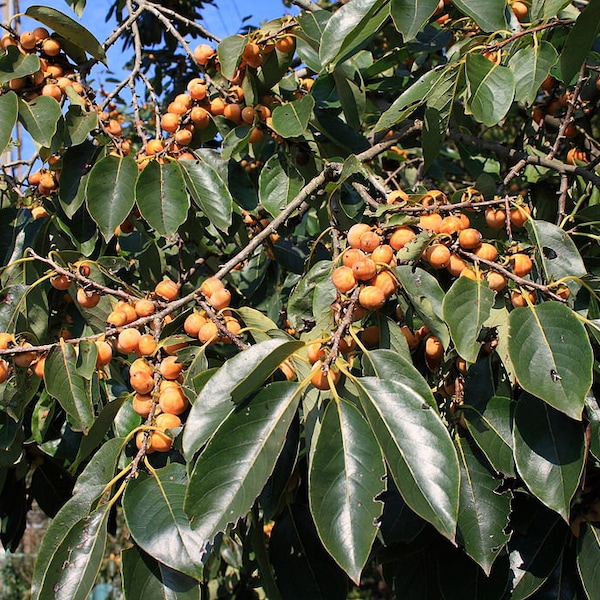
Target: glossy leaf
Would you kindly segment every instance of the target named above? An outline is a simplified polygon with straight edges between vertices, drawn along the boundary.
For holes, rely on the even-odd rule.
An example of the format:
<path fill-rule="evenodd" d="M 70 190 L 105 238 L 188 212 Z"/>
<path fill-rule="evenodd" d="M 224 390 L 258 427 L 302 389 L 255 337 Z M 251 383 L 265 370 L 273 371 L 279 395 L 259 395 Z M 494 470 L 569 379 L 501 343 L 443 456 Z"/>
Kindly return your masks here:
<path fill-rule="evenodd" d="M 265 381 L 287 357 L 303 345 L 301 342 L 289 342 L 283 339 L 272 339 L 254 345 L 230 359 L 213 375 L 208 384 L 200 393 L 194 402 L 187 419 L 182 438 L 183 453 L 189 461 L 224 420 L 235 411 L 236 405 L 253 392 L 262 386 Z"/>
<path fill-rule="evenodd" d="M 590 2 L 581 12 L 575 24 L 570 30 L 564 47 L 561 53 L 560 60 L 560 67 L 563 80 L 568 86 L 576 75 L 591 49 L 600 28 L 600 4 L 597 2 Z"/>
<path fill-rule="evenodd" d="M 76 46 L 100 61 L 105 62 L 106 56 L 102 46 L 92 33 L 90 32 L 80 24 L 61 12 L 48 6 L 33 5 L 28 7 L 24 14 L 44 24 Z"/>
<path fill-rule="evenodd" d="M 332 263 L 328 260 L 323 260 L 316 263 L 304 277 L 302 277 L 290 295 L 288 306 L 288 318 L 293 327 L 300 328 L 304 322 L 314 322 L 315 317 L 323 316 L 318 314 L 313 315 L 313 300 L 315 293 L 315 289 L 319 286 L 326 285 L 330 279 L 332 268 Z"/>
<path fill-rule="evenodd" d="M 40 96 L 28 102 L 19 99 L 19 120 L 25 129 L 38 144 L 45 147 L 49 147 L 53 137 L 57 130 L 59 120 L 61 117 L 61 109 L 59 104 L 55 99 L 48 96 Z"/>
<path fill-rule="evenodd" d="M 86 431 L 93 425 L 95 416 L 91 397 L 89 393 L 90 383 L 78 373 L 76 363 L 77 357 L 74 345 L 63 343 L 61 347 L 53 349 L 47 357 L 45 365 L 45 372 L 46 388 L 49 394 L 56 398 L 67 413 L 73 429 Z"/>
<path fill-rule="evenodd" d="M 471 53 L 466 57 L 466 74 L 468 89 L 468 95 L 466 103 L 466 112 L 473 115 L 476 120 L 488 126 L 496 125 L 505 117 L 513 102 L 515 90 L 515 82 L 513 73 L 509 68 L 488 60 L 484 55 Z"/>
<path fill-rule="evenodd" d="M 516 309 L 511 312 L 509 318 L 509 352 L 520 386 L 572 418 L 581 419 L 585 398 L 592 381 L 592 349 L 583 325 L 569 308 L 556 302 L 545 302 L 539 305 Z"/>
<path fill-rule="evenodd" d="M 391 105 L 380 117 L 374 128 L 374 132 L 386 131 L 402 121 L 407 117 L 420 105 L 426 100 L 428 95 L 442 76 L 440 70 L 432 69 L 424 74 L 415 82 L 398 96 Z"/>
<path fill-rule="evenodd" d="M 515 100 L 524 102 L 528 105 L 533 104 L 542 83 L 558 59 L 558 55 L 554 47 L 549 42 L 541 41 L 532 46 L 519 49 L 509 60 L 509 67 L 513 71 L 515 79 Z"/>
<path fill-rule="evenodd" d="M 354 582 L 358 584 L 362 570 L 369 556 L 377 532 L 376 521 L 382 513 L 383 504 L 374 500 L 384 489 L 385 468 L 380 449 L 367 422 L 354 405 L 342 399 L 336 402 L 330 402 L 326 408 L 310 462 L 309 479 L 309 496 L 312 515 L 323 545 Z"/>
<path fill-rule="evenodd" d="M 364 83 L 361 76 L 360 70 L 354 66 L 350 60 L 339 65 L 334 69 L 333 76 L 335 83 L 337 92 L 346 121 L 355 131 L 360 131 L 362 126 L 362 118 L 366 108 L 366 95 L 364 89 Z"/>
<path fill-rule="evenodd" d="M 231 224 L 233 201 L 231 194 L 225 182 L 217 171 L 211 167 L 209 163 L 204 161 L 187 161 L 179 161 L 188 191 L 193 199 L 213 225 L 222 231 L 226 232 Z"/>
<path fill-rule="evenodd" d="M 37 54 L 23 54 L 15 45 L 9 45 L 0 58 L 0 84 L 7 84 L 11 79 L 25 77 L 34 73 L 40 69 L 40 62 Z"/>
<path fill-rule="evenodd" d="M 506 4 L 504 0 L 453 0 L 453 4 L 463 13 L 471 17 L 484 31 L 488 32 L 507 29 L 507 24 L 505 14 Z"/>
<path fill-rule="evenodd" d="M 322 36 L 319 53 L 321 63 L 324 67 L 333 62 L 344 59 L 357 49 L 378 31 L 388 17 L 387 3 L 383 0 L 355 0 L 344 5 L 332 15 L 328 21 Z"/>
<path fill-rule="evenodd" d="M 240 155 L 247 150 L 249 143 L 249 139 L 252 129 L 250 126 L 245 125 L 241 125 L 234 128 L 227 133 L 224 138 L 221 153 L 222 159 L 226 161 L 238 155 Z"/>
<path fill-rule="evenodd" d="M 515 473 L 513 453 L 513 437 L 512 433 L 515 403 L 509 398 L 498 396 L 493 396 L 489 398 L 478 398 L 475 404 L 464 404 L 463 409 L 466 425 L 475 442 L 482 451 L 495 470 L 507 476 L 514 477 Z"/>
<path fill-rule="evenodd" d="M 230 80 L 234 77 L 236 71 L 240 63 L 244 49 L 248 41 L 247 37 L 235 35 L 227 37 L 220 42 L 217 48 L 217 52 L 222 75 Z"/>
<path fill-rule="evenodd" d="M 174 234 L 186 219 L 190 203 L 183 175 L 178 162 L 174 161 L 161 164 L 157 161 L 151 161 L 139 175 L 135 190 L 136 203 L 144 219 L 161 235 L 168 237 Z"/>
<path fill-rule="evenodd" d="M 276 153 L 265 164 L 261 171 L 259 178 L 259 198 L 262 205 L 273 217 L 277 217 L 280 213 L 301 190 L 304 185 L 304 179 L 301 174 L 291 162 L 281 153 Z"/>
<path fill-rule="evenodd" d="M 121 553 L 122 563 L 123 592 L 125 600 L 201 600 L 201 589 L 198 581 L 182 573 L 163 565 L 134 545 Z"/>
<path fill-rule="evenodd" d="M 202 558 L 205 540 L 196 530 L 192 530 L 189 519 L 183 509 L 187 483 L 186 469 L 183 465 L 173 463 L 150 474 L 142 473 L 128 484 L 123 497 L 123 509 L 126 522 L 133 538 L 140 547 L 154 558 L 174 569 L 200 580 L 203 572 Z M 147 527 L 150 522 L 153 527 Z"/>
<path fill-rule="evenodd" d="M 519 473 L 532 493 L 551 509 L 556 511 L 568 522 L 571 501 L 578 488 L 584 465 L 584 435 L 582 424 L 570 418 L 533 396 L 525 393 L 519 400 L 516 406 L 514 428 L 514 446 L 516 465 Z"/>
<path fill-rule="evenodd" d="M 296 383 L 279 382 L 271 384 L 259 392 L 247 405 L 238 407 L 219 427 L 199 457 L 192 470 L 183 507 L 192 520 L 192 526 L 198 536 L 207 542 L 212 542 L 217 533 L 224 531 L 228 524 L 234 523 L 248 512 L 271 474 L 282 449 L 287 431 L 298 406 L 301 390 Z"/>
<path fill-rule="evenodd" d="M 129 156 L 124 157 L 106 156 L 94 164 L 87 178 L 86 193 L 87 207 L 91 216 L 98 226 L 105 240 L 109 241 L 114 235 L 115 228 L 122 223 L 132 210 L 135 202 L 135 187 L 138 175 L 138 169 L 137 164 L 133 158 Z"/>
<path fill-rule="evenodd" d="M 527 511 L 526 515 L 527 521 L 526 527 L 516 527 L 508 546 L 510 563 L 512 574 L 512 591 L 511 600 L 523 600 L 530 597 L 534 592 L 540 588 L 552 572 L 560 557 L 569 532 L 568 525 L 556 514 L 543 507 L 533 499 L 529 499 L 522 511 Z"/>
<path fill-rule="evenodd" d="M 600 530 L 593 523 L 586 523 L 578 540 L 577 549 L 577 566 L 580 577 L 588 599 L 592 600 L 597 597 L 600 592 Z"/>
<path fill-rule="evenodd" d="M 464 546 L 466 553 L 481 566 L 486 575 L 490 574 L 492 566 L 500 551 L 510 537 L 506 532 L 510 510 L 510 495 L 495 493 L 500 481 L 490 471 L 465 438 L 455 438 L 461 469 L 460 503 L 459 507 L 458 524 L 459 539 Z"/>
<path fill-rule="evenodd" d="M 65 116 L 66 134 L 68 138 L 64 144 L 71 146 L 77 146 L 81 144 L 87 139 L 89 134 L 98 126 L 98 116 L 96 111 L 85 111 L 82 107 L 71 104 L 69 107 Z"/>
<path fill-rule="evenodd" d="M 532 19 L 547 19 L 556 15 L 566 6 L 570 4 L 569 0 L 533 0 L 530 11 Z"/>
<path fill-rule="evenodd" d="M 428 326 L 434 335 L 439 338 L 444 348 L 448 347 L 450 340 L 448 329 L 442 318 L 444 293 L 436 278 L 426 271 L 418 267 L 414 269 L 408 265 L 403 265 L 396 268 L 396 273 L 404 290 L 408 295 L 413 306 L 418 314 Z"/>
<path fill-rule="evenodd" d="M 472 280 L 465 277 L 458 277 L 446 294 L 443 301 L 443 317 L 447 324 L 458 354 L 468 362 L 473 363 L 477 358 L 481 345 L 477 341 L 483 325 L 488 318 L 494 301 L 495 295 L 484 280 Z"/>
<path fill-rule="evenodd" d="M 89 462 L 78 478 L 73 491 L 74 495 L 95 499 L 99 497 L 107 484 L 112 480 L 120 457 L 125 445 L 124 439 L 116 437 L 107 441 L 98 449 L 94 455 L 94 460 Z"/>
<path fill-rule="evenodd" d="M 411 509 L 434 526 L 439 532 L 450 540 L 454 539 L 458 514 L 460 471 L 456 452 L 447 430 L 437 413 L 407 383 L 366 377 L 357 381 L 361 404 L 400 492 Z"/>
<path fill-rule="evenodd" d="M 75 148 L 73 147 L 69 148 L 62 157 L 62 165 L 60 183 L 58 193 L 60 204 L 65 213 L 68 218 L 72 218 L 81 207 L 85 199 L 85 190 L 89 165 L 94 163 L 95 156 L 99 149 L 90 141 L 86 141 Z"/>
<path fill-rule="evenodd" d="M 307 95 L 300 99 L 277 106 L 273 111 L 272 118 L 272 126 L 274 130 L 284 138 L 298 137 L 305 133 L 311 116 L 315 101 L 312 95 Z"/>
<path fill-rule="evenodd" d="M 434 13 L 439 3 L 435 0 L 391 0 L 390 5 L 390 13 L 396 28 L 403 36 L 405 41 L 411 41 L 427 22 Z"/>
<path fill-rule="evenodd" d="M 17 122 L 19 104 L 17 95 L 12 91 L 9 92 L 0 96 L 0 154 L 4 152 L 11 139 L 13 130 Z"/>

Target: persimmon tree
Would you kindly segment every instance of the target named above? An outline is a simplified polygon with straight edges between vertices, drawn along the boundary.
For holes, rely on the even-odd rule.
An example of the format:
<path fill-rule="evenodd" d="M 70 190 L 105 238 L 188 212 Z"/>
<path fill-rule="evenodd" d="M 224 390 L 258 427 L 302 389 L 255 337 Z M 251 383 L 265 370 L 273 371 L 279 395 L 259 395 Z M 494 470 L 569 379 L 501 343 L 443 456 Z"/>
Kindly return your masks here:
<path fill-rule="evenodd" d="M 6 550 L 17 548 L 33 500 L 53 519 L 41 545 L 33 580 L 33 599 L 89 597 L 117 522 L 121 522 L 120 576 L 125 599 L 218 597 L 345 598 L 351 586 L 377 581 L 389 598 L 596 598 L 600 596 L 600 406 L 598 401 L 600 148 L 598 140 L 600 3 L 562 0 L 355 0 L 325 7 L 297 0 L 300 11 L 219 41 L 199 22 L 200 2 L 124 1 L 111 7 L 120 24 L 103 44 L 68 15 L 40 4 L 26 10 L 40 27 L 18 32 L 7 22 L 0 46 L 0 150 L 17 142 L 16 125 L 36 156 L 2 164 L 0 352 L 0 538 Z M 100 84 L 93 74 L 115 43 L 131 54 L 127 78 Z M 68 1 L 81 14 L 86 1 Z"/>

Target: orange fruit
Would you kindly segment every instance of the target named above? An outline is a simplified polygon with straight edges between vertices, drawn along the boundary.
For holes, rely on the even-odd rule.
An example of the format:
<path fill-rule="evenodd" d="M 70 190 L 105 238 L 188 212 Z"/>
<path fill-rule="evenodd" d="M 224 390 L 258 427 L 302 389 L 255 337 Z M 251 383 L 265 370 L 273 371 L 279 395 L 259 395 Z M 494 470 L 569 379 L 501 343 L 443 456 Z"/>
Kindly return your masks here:
<path fill-rule="evenodd" d="M 150 375 L 153 375 L 154 371 L 153 367 L 148 361 L 143 358 L 139 358 L 135 360 L 130 366 L 129 371 L 130 376 L 135 373 L 139 372 L 143 372 Z"/>
<path fill-rule="evenodd" d="M 359 302 L 362 307 L 368 310 L 377 310 L 383 307 L 386 301 L 386 297 L 382 289 L 373 285 L 367 285 L 360 290 L 359 297 Z"/>
<path fill-rule="evenodd" d="M 169 356 L 162 360 L 159 366 L 159 371 L 162 376 L 166 379 L 170 380 L 174 380 L 178 378 L 184 368 L 184 364 L 177 362 L 177 356 Z"/>
<path fill-rule="evenodd" d="M 150 356 L 154 354 L 158 346 L 155 339 L 153 335 L 149 334 L 142 334 L 138 342 L 137 353 L 141 356 Z"/>
<path fill-rule="evenodd" d="M 490 207 L 485 210 L 485 219 L 488 226 L 493 229 L 500 229 L 504 227 L 506 223 L 506 215 L 505 211 L 501 209 L 497 209 Z"/>
<path fill-rule="evenodd" d="M 136 371 L 132 374 L 130 370 L 130 384 L 134 390 L 138 393 L 142 395 L 146 395 L 150 393 L 154 387 L 154 379 L 152 375 L 144 371 Z"/>
<path fill-rule="evenodd" d="M 415 336 L 412 330 L 406 325 L 402 325 L 400 328 L 402 333 L 407 341 L 409 349 L 412 350 L 416 348 L 419 344 L 419 338 Z"/>
<path fill-rule="evenodd" d="M 9 366 L 6 360 L 2 359 L 0 359 L 0 383 L 4 383 L 8 378 L 9 374 Z"/>
<path fill-rule="evenodd" d="M 67 290 L 70 286 L 71 282 L 70 278 L 63 274 L 58 274 L 50 278 L 50 282 L 53 287 L 58 290 L 62 291 Z"/>
<path fill-rule="evenodd" d="M 212 277 L 205 280 L 200 286 L 199 291 L 208 299 L 215 291 L 224 289 L 224 285 L 222 281 L 214 277 Z"/>
<path fill-rule="evenodd" d="M 189 402 L 186 397 L 181 386 L 171 386 L 160 391 L 159 400 L 159 405 L 163 413 L 176 415 L 183 414 L 189 405 Z"/>
<path fill-rule="evenodd" d="M 520 277 L 524 277 L 530 273 L 533 267 L 533 263 L 529 256 L 522 253 L 518 253 L 511 256 L 510 260 L 514 274 Z"/>
<path fill-rule="evenodd" d="M 486 279 L 490 288 L 494 291 L 502 291 L 506 287 L 507 283 L 507 279 L 501 274 L 495 271 L 488 271 L 486 274 Z"/>
<path fill-rule="evenodd" d="M 342 254 L 342 261 L 343 265 L 352 268 L 354 264 L 358 261 L 363 260 L 368 257 L 364 254 L 361 250 L 357 248 L 347 248 Z"/>
<path fill-rule="evenodd" d="M 137 393 L 133 396 L 132 403 L 133 411 L 144 418 L 148 417 L 152 407 L 153 401 L 152 396 L 148 394 L 144 395 Z"/>
<path fill-rule="evenodd" d="M 390 298 L 394 293 L 398 287 L 398 283 L 396 279 L 390 271 L 380 271 L 374 278 L 369 281 L 369 285 L 377 287 L 382 291 L 386 299 Z"/>
<path fill-rule="evenodd" d="M 108 342 L 104 341 L 96 341 L 95 343 L 97 350 L 96 367 L 101 368 L 109 364 L 113 357 L 113 353 L 112 346 Z"/>
<path fill-rule="evenodd" d="M 199 129 L 205 129 L 209 126 L 210 122 L 210 113 L 205 109 L 201 107 L 197 106 L 192 108 L 190 112 L 190 116 L 191 120 L 195 126 Z"/>
<path fill-rule="evenodd" d="M 427 339 L 425 343 L 425 351 L 426 357 L 432 360 L 439 360 L 443 357 L 444 351 L 443 347 L 439 339 L 435 336 L 431 335 Z"/>
<path fill-rule="evenodd" d="M 418 224 L 419 227 L 439 234 L 442 221 L 442 216 L 438 213 L 431 213 L 429 214 L 425 214 L 420 217 Z"/>
<path fill-rule="evenodd" d="M 82 288 L 78 288 L 76 297 L 79 304 L 84 308 L 90 309 L 96 307 L 100 301 L 101 295 L 95 292 L 89 294 Z"/>
<path fill-rule="evenodd" d="M 320 360 L 315 363 L 313 370 L 313 374 L 311 378 L 311 382 L 314 387 L 320 390 L 329 390 L 330 386 L 329 381 L 327 377 L 323 372 L 322 367 L 323 363 Z M 329 369 L 332 375 L 333 383 L 335 384 L 339 381 L 340 375 L 341 375 L 339 371 L 333 369 Z"/>
<path fill-rule="evenodd" d="M 439 233 L 452 234 L 462 230 L 463 228 L 463 223 L 459 216 L 450 215 L 443 218 L 439 226 Z"/>
<path fill-rule="evenodd" d="M 233 104 L 227 104 L 224 109 L 223 116 L 234 123 L 239 124 L 242 122 L 242 110 L 239 104 L 231 103 Z"/>
<path fill-rule="evenodd" d="M 389 241 L 389 245 L 395 250 L 399 250 L 405 246 L 409 242 L 416 237 L 415 232 L 409 227 L 403 226 L 397 228 L 392 234 Z"/>
<path fill-rule="evenodd" d="M 522 227 L 530 216 L 530 210 L 528 206 L 524 205 L 516 207 L 510 211 L 510 220 L 513 225 L 517 227 Z"/>
<path fill-rule="evenodd" d="M 204 316 L 199 313 L 194 312 L 185 319 L 183 327 L 185 332 L 192 337 L 196 338 L 202 326 L 206 324 L 207 320 Z"/>
<path fill-rule="evenodd" d="M 474 228 L 468 228 L 460 231 L 458 239 L 460 245 L 464 249 L 475 249 L 480 245 L 482 240 L 482 236 L 481 232 Z"/>
<path fill-rule="evenodd" d="M 515 308 L 527 307 L 528 303 L 526 298 L 528 298 L 531 303 L 535 304 L 536 300 L 536 296 L 534 292 L 528 292 L 524 290 L 521 292 L 514 290 L 510 294 L 511 305 Z"/>
<path fill-rule="evenodd" d="M 480 258 L 490 261 L 495 261 L 498 256 L 498 251 L 494 245 L 484 242 L 478 247 L 474 250 L 474 254 Z"/>
<path fill-rule="evenodd" d="M 375 262 L 379 264 L 384 264 L 389 265 L 394 262 L 394 250 L 389 244 L 383 244 L 378 246 L 372 251 L 371 255 L 371 259 Z"/>
<path fill-rule="evenodd" d="M 355 279 L 359 281 L 367 281 L 375 276 L 377 271 L 377 267 L 375 263 L 372 259 L 368 258 L 364 258 L 355 262 L 352 267 L 353 274 Z"/>
<path fill-rule="evenodd" d="M 204 344 L 209 343 L 207 344 L 214 343 L 218 339 L 219 335 L 219 331 L 217 325 L 211 321 L 210 321 L 203 325 L 200 329 L 198 333 L 198 340 Z"/>
<path fill-rule="evenodd" d="M 166 112 L 161 118 L 161 128 L 165 131 L 169 133 L 174 133 L 178 129 L 180 122 L 180 115 L 174 113 Z"/>
<path fill-rule="evenodd" d="M 211 58 L 215 55 L 215 50 L 210 46 L 206 44 L 199 44 L 193 51 L 193 56 L 197 63 L 203 66 L 207 64 Z"/>
<path fill-rule="evenodd" d="M 208 302 L 217 312 L 229 306 L 231 302 L 231 292 L 225 288 L 216 291 L 208 298 Z"/>
<path fill-rule="evenodd" d="M 348 244 L 351 248 L 360 248 L 360 240 L 363 234 L 371 230 L 371 226 L 367 224 L 363 223 L 357 223 L 352 226 L 349 230 L 347 234 L 347 238 Z"/>
<path fill-rule="evenodd" d="M 257 144 L 261 142 L 264 138 L 264 131 L 258 127 L 253 127 L 249 136 L 248 141 L 251 144 Z"/>
<path fill-rule="evenodd" d="M 448 264 L 447 269 L 449 273 L 456 277 L 460 276 L 464 269 L 468 268 L 468 264 L 463 258 L 451 253 L 450 259 Z"/>
<path fill-rule="evenodd" d="M 178 297 L 179 293 L 179 285 L 173 281 L 167 278 L 165 278 L 156 285 L 154 291 L 156 295 L 162 298 L 167 301 L 172 301 Z"/>
<path fill-rule="evenodd" d="M 450 264 L 451 252 L 445 245 L 435 243 L 428 247 L 425 252 L 425 259 L 433 268 L 438 269 L 446 268 Z"/>
<path fill-rule="evenodd" d="M 135 302 L 134 308 L 135 312 L 138 317 L 146 317 L 151 315 L 155 313 L 156 308 L 154 302 L 148 299 L 140 299 Z"/>
<path fill-rule="evenodd" d="M 313 364 L 320 360 L 324 359 L 326 354 L 324 349 L 318 341 L 314 343 L 308 344 L 307 348 L 307 352 L 308 360 Z"/>
<path fill-rule="evenodd" d="M 288 53 L 293 51 L 295 46 L 295 42 L 293 36 L 286 36 L 277 40 L 275 45 L 276 49 L 283 53 Z"/>
<path fill-rule="evenodd" d="M 373 231 L 367 231 L 361 235 L 359 241 L 359 248 L 365 252 L 370 253 L 378 247 L 381 243 L 381 239 L 378 234 Z"/>
<path fill-rule="evenodd" d="M 332 274 L 332 281 L 337 290 L 342 293 L 347 293 L 355 287 L 357 282 L 354 276 L 354 273 L 352 268 L 345 266 L 335 268 Z"/>

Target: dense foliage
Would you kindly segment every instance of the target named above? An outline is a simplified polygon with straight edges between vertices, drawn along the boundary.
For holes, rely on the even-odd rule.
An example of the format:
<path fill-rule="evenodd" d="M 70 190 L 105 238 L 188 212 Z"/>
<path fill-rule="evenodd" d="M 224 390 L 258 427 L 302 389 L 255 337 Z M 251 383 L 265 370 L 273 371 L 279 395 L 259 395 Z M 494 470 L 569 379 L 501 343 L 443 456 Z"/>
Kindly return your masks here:
<path fill-rule="evenodd" d="M 110 536 L 119 535 L 122 590 L 125 598 L 197 598 L 344 599 L 358 585 L 384 597 L 427 599 L 600 598 L 600 412 L 597 358 L 600 340 L 599 211 L 600 2 L 473 0 L 355 0 L 322 8 L 306 0 L 296 0 L 302 11 L 219 41 L 198 22 L 202 3 L 119 0 L 110 9 L 121 21 L 104 45 L 66 13 L 40 5 L 26 11 L 41 27 L 18 34 L 9 23 L 0 44 L 0 151 L 12 146 L 19 130 L 35 157 L 1 164 L 0 445 L 0 540 L 8 551 L 17 548 L 33 501 L 53 519 L 39 551 L 32 598 L 86 599 L 94 588 Z M 132 55 L 127 79 L 94 89 L 89 82 L 111 46 L 120 43 Z M 81 15 L 86 0 L 68 0 Z"/>

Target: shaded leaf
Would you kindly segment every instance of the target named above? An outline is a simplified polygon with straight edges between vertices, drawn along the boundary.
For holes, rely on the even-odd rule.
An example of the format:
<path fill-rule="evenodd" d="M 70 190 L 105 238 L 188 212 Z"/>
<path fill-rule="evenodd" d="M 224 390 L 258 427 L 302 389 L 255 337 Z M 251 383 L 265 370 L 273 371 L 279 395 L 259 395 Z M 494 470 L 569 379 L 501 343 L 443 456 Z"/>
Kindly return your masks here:
<path fill-rule="evenodd" d="M 514 72 L 515 82 L 515 100 L 522 101 L 529 105 L 533 104 L 542 83 L 558 59 L 558 55 L 554 47 L 549 42 L 542 41 L 529 47 L 519 49 L 509 60 L 509 67 Z"/>
<path fill-rule="evenodd" d="M 118 157 L 109 155 L 96 162 L 87 177 L 86 194 L 87 207 L 91 216 L 98 226 L 104 238 L 108 242 L 114 235 L 115 228 L 122 223 L 132 210 L 135 202 L 135 187 L 139 172 L 137 164 L 132 156 Z"/>
<path fill-rule="evenodd" d="M 0 96 L 0 154 L 3 153 L 11 139 L 13 130 L 17 122 L 19 104 L 17 95 L 12 91 L 9 92 Z"/>
<path fill-rule="evenodd" d="M 240 406 L 224 420 L 200 455 L 193 468 L 184 502 L 185 511 L 192 518 L 192 527 L 200 538 L 209 542 L 230 523 L 234 523 L 248 512 L 271 474 L 284 444 L 285 437 L 299 402 L 301 389 L 296 383 L 279 382 L 271 384 L 256 394 L 246 406 Z"/>
<path fill-rule="evenodd" d="M 504 0 L 453 0 L 453 4 L 463 13 L 469 16 L 486 32 L 490 32 L 507 29 L 507 24 L 505 14 L 506 4 Z"/>
<path fill-rule="evenodd" d="M 495 491 L 499 484 L 499 480 L 493 476 L 489 469 L 476 454 L 465 438 L 455 438 L 461 469 L 460 503 L 459 507 L 458 524 L 459 537 L 467 554 L 477 562 L 488 577 L 501 548 L 505 545 L 510 537 L 506 532 L 510 510 L 510 496 L 506 494 L 499 494 Z"/>
<path fill-rule="evenodd" d="M 25 77 L 34 73 L 40 69 L 40 63 L 39 58 L 36 53 L 28 54 L 24 54 L 14 45 L 9 45 L 0 57 L 0 84 L 7 84 L 11 79 Z"/>
<path fill-rule="evenodd" d="M 272 119 L 272 128 L 279 134 L 285 138 L 299 137 L 306 131 L 311 116 L 315 101 L 312 95 L 308 94 L 301 99 L 286 103 L 278 106 L 273 110 Z"/>
<path fill-rule="evenodd" d="M 579 320 L 569 308 L 556 302 L 545 302 L 539 305 L 516 309 L 511 312 L 509 318 L 509 352 L 519 383 L 523 388 L 574 419 L 581 419 L 585 398 L 592 381 L 592 349 L 584 327 Z"/>
<path fill-rule="evenodd" d="M 496 125 L 505 117 L 513 102 L 515 90 L 515 84 L 513 72 L 508 68 L 489 60 L 481 54 L 470 53 L 466 59 L 466 75 L 468 87 L 468 95 L 466 103 L 466 112 L 473 115 L 476 120 L 488 126 Z"/>
<path fill-rule="evenodd" d="M 55 9 L 48 6 L 44 6 L 34 5 L 27 8 L 25 14 L 49 27 L 57 33 L 79 48 L 85 51 L 95 58 L 103 62 L 107 61 L 103 47 L 93 34 L 77 22 Z"/>
<path fill-rule="evenodd" d="M 396 28 L 403 36 L 405 41 L 409 41 L 416 37 L 416 36 L 434 13 L 439 3 L 435 0 L 391 0 L 390 5 L 390 13 Z"/>
<path fill-rule="evenodd" d="M 69 138 L 65 141 L 65 145 L 77 146 L 83 143 L 87 138 L 91 131 L 95 129 L 98 125 L 98 116 L 96 111 L 85 111 L 82 107 L 71 104 L 69 107 L 65 116 L 66 134 Z"/>
<path fill-rule="evenodd" d="M 262 385 L 281 363 L 295 351 L 303 346 L 303 342 L 291 342 L 281 339 L 272 339 L 257 344 L 228 360 L 213 376 L 208 384 L 200 393 L 194 402 L 187 419 L 182 438 L 183 453 L 189 461 L 227 417 L 234 412 L 237 404 Z"/>
<path fill-rule="evenodd" d="M 377 442 L 366 421 L 354 405 L 340 398 L 337 402 L 330 402 L 326 408 L 310 462 L 309 481 L 309 495 L 311 512 L 322 542 L 331 555 L 358 586 L 360 575 L 369 556 L 377 532 L 376 521 L 382 513 L 383 504 L 374 500 L 384 489 L 385 466 Z"/>
<path fill-rule="evenodd" d="M 568 417 L 537 398 L 525 393 L 519 400 L 516 407 L 513 436 L 516 465 L 519 473 L 532 493 L 551 509 L 556 511 L 568 522 L 571 501 L 578 487 L 583 470 L 584 460 L 584 433 L 581 423 Z"/>
<path fill-rule="evenodd" d="M 191 528 L 190 522 L 183 508 L 185 495 L 188 482 L 185 467 L 175 462 L 150 474 L 142 473 L 135 479 L 129 482 L 123 497 L 123 507 L 125 519 L 132 536 L 136 543 L 154 558 L 174 569 L 200 580 L 203 573 L 202 559 L 204 551 L 205 541 L 199 533 Z M 152 523 L 152 527 L 148 528 L 148 523 Z"/>
<path fill-rule="evenodd" d="M 135 189 L 135 197 L 136 203 L 144 219 L 161 235 L 168 237 L 176 233 L 179 227 L 185 222 L 190 204 L 183 175 L 178 160 L 161 164 L 157 160 L 152 160 L 139 175 Z"/>
<path fill-rule="evenodd" d="M 483 325 L 488 318 L 496 295 L 482 279 L 472 280 L 465 277 L 458 277 L 446 294 L 443 301 L 443 317 L 447 324 L 458 354 L 468 362 L 473 363 L 477 358 L 481 345 L 477 341 Z"/>
<path fill-rule="evenodd" d="M 301 190 L 304 184 L 304 179 L 301 174 L 291 162 L 287 160 L 286 156 L 282 153 L 276 153 L 266 163 L 262 169 L 259 178 L 259 199 L 264 208 L 275 218 Z"/>
<path fill-rule="evenodd" d="M 236 35 L 227 37 L 220 42 L 217 48 L 217 53 L 221 67 L 221 74 L 229 80 L 233 79 L 236 71 L 240 63 L 243 52 L 248 41 L 247 36 L 241 36 Z"/>
<path fill-rule="evenodd" d="M 219 173 L 204 161 L 178 161 L 184 176 L 187 188 L 193 199 L 213 225 L 222 231 L 226 232 L 231 224 L 233 199 L 227 185 Z"/>
<path fill-rule="evenodd" d="M 579 536 L 577 546 L 577 566 L 580 577 L 587 596 L 589 600 L 594 600 L 600 593 L 600 531 L 597 526 L 591 523 L 586 523 L 581 535 Z"/>
<path fill-rule="evenodd" d="M 406 383 L 366 377 L 357 380 L 361 404 L 381 448 L 399 490 L 407 504 L 418 514 L 433 525 L 439 532 L 450 540 L 454 539 L 458 514 L 460 471 L 456 452 L 447 430 L 437 413 Z"/>
<path fill-rule="evenodd" d="M 581 12 L 574 25 L 570 30 L 564 47 L 560 56 L 560 63 L 562 79 L 568 86 L 576 75 L 591 49 L 600 28 L 600 3 L 596 2 L 589 2 Z"/>
<path fill-rule="evenodd" d="M 49 394 L 56 398 L 69 416 L 74 430 L 88 430 L 94 423 L 95 418 L 91 395 L 89 393 L 90 383 L 77 372 L 77 356 L 74 344 L 67 344 L 63 342 L 60 347 L 53 349 L 48 355 L 45 365 L 45 374 L 46 388 Z"/>
<path fill-rule="evenodd" d="M 53 98 L 41 95 L 27 103 L 19 98 L 19 120 L 25 129 L 38 144 L 45 147 L 49 147 L 53 137 L 57 130 L 59 120 L 61 117 L 61 109 L 59 103 Z"/>

